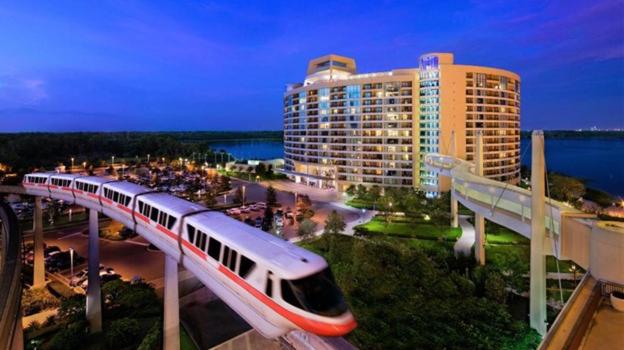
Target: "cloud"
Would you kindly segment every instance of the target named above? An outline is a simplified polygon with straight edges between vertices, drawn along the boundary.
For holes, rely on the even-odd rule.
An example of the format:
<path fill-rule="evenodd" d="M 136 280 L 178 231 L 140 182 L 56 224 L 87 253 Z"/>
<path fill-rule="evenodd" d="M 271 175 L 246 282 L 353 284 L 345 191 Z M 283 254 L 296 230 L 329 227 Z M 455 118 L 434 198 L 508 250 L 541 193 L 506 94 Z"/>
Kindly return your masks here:
<path fill-rule="evenodd" d="M 4 107 L 15 107 L 36 106 L 48 98 L 46 82 L 42 79 L 34 77 L 6 76 L 0 76 L 0 104 Z"/>

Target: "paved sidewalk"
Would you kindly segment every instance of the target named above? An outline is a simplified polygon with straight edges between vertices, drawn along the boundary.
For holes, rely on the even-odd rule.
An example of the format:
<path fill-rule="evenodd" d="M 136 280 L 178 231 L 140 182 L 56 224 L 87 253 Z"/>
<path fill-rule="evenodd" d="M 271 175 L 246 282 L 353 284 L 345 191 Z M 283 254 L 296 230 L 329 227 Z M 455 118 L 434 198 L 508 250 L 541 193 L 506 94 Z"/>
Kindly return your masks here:
<path fill-rule="evenodd" d="M 471 216 L 461 215 L 459 217 L 459 224 L 462 230 L 462 234 L 458 241 L 455 243 L 454 248 L 455 255 L 456 257 L 460 255 L 469 256 L 471 255 L 471 249 L 475 242 L 475 231 L 474 226 L 467 219 Z"/>

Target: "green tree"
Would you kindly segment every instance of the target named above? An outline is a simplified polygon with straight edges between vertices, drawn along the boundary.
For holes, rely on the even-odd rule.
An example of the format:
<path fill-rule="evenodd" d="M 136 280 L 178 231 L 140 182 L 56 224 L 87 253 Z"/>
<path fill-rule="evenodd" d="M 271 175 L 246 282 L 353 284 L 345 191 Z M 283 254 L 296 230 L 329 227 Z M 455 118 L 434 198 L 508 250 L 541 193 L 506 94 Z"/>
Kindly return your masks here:
<path fill-rule="evenodd" d="M 68 323 L 76 322 L 85 319 L 86 305 L 85 296 L 79 294 L 62 300 L 58 310 L 58 315 L 61 320 Z"/>
<path fill-rule="evenodd" d="M 261 162 L 261 163 L 258 164 L 255 169 L 256 174 L 257 174 L 262 177 L 263 176 L 266 174 L 267 169 L 265 164 Z"/>
<path fill-rule="evenodd" d="M 136 319 L 126 317 L 112 321 L 106 332 L 106 343 L 110 349 L 123 348 L 135 345 L 141 340 L 141 329 L 139 323 Z"/>
<path fill-rule="evenodd" d="M 342 216 L 338 214 L 336 210 L 333 210 L 327 218 L 325 222 L 324 234 L 340 234 L 344 232 L 346 225 Z"/>
<path fill-rule="evenodd" d="M 549 189 L 549 193 L 552 198 L 557 200 L 570 202 L 571 203 L 575 202 L 585 194 L 586 190 L 583 182 L 575 178 L 555 173 L 551 173 L 548 175 Z"/>
<path fill-rule="evenodd" d="M 268 206 L 274 206 L 277 202 L 277 197 L 276 190 L 270 185 L 269 185 L 266 191 L 266 201 Z"/>
<path fill-rule="evenodd" d="M 60 329 L 52 338 L 49 343 L 49 350 L 58 350 L 83 349 L 87 339 L 88 325 L 87 321 L 80 321 L 78 322 L 74 322 L 65 327 Z"/>
<path fill-rule="evenodd" d="M 297 230 L 297 233 L 303 240 L 311 238 L 312 235 L 316 226 L 315 222 L 309 219 L 304 219 L 299 225 L 299 226 Z"/>
<path fill-rule="evenodd" d="M 273 225 L 274 215 L 273 210 L 269 207 L 267 207 L 264 212 L 264 214 L 262 224 L 262 230 L 266 232 L 268 232 L 272 229 Z"/>
<path fill-rule="evenodd" d="M 377 185 L 373 185 L 368 192 L 368 195 L 371 201 L 373 202 L 377 202 L 381 197 L 382 189 L 381 187 Z"/>
<path fill-rule="evenodd" d="M 352 184 L 348 186 L 348 188 L 344 191 L 350 196 L 354 196 L 356 193 L 356 186 Z"/>
<path fill-rule="evenodd" d="M 490 270 L 487 274 L 484 285 L 484 291 L 485 295 L 488 299 L 493 300 L 500 303 L 505 303 L 507 294 L 505 282 L 502 275 L 497 271 Z"/>
<path fill-rule="evenodd" d="M 207 190 L 209 191 L 206 191 L 204 199 L 204 205 L 207 207 L 211 207 L 217 204 L 217 200 L 215 195 L 212 190 Z"/>
<path fill-rule="evenodd" d="M 242 186 L 238 186 L 235 192 L 234 199 L 233 198 L 234 203 L 238 204 L 242 204 L 244 201 L 244 194 L 242 188 Z"/>
<path fill-rule="evenodd" d="M 358 184 L 356 190 L 356 196 L 360 199 L 366 199 L 368 192 L 367 188 L 364 185 L 360 184 Z"/>

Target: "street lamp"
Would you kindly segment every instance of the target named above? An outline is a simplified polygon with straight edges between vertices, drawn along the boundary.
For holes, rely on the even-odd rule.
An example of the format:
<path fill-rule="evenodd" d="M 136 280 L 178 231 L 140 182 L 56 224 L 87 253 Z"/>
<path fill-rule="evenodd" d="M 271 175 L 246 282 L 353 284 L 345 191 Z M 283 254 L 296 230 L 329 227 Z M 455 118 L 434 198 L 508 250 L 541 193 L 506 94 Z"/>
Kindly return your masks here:
<path fill-rule="evenodd" d="M 569 271 L 573 273 L 574 286 L 575 285 L 576 287 L 576 277 L 577 269 L 576 265 L 573 264 L 569 269 Z"/>
<path fill-rule="evenodd" d="M 256 182 L 258 182 L 260 178 L 260 176 L 258 175 L 256 175 Z"/>
<path fill-rule="evenodd" d="M 242 205 L 245 206 L 245 187 L 243 184 L 242 189 Z"/>
<path fill-rule="evenodd" d="M 147 154 L 147 162 L 149 166 L 150 158 L 150 154 Z"/>
<path fill-rule="evenodd" d="M 111 164 L 113 167 L 114 169 L 114 162 L 115 156 L 113 156 L 111 157 L 112 161 L 112 164 Z"/>
<path fill-rule="evenodd" d="M 73 173 L 74 164 L 74 160 L 75 160 L 73 156 L 71 159 L 71 165 L 72 163 L 70 171 L 71 172 Z"/>
<path fill-rule="evenodd" d="M 74 275 L 74 250 L 73 248 L 69 248 L 70 254 L 70 279 L 69 277 L 70 283 Z"/>

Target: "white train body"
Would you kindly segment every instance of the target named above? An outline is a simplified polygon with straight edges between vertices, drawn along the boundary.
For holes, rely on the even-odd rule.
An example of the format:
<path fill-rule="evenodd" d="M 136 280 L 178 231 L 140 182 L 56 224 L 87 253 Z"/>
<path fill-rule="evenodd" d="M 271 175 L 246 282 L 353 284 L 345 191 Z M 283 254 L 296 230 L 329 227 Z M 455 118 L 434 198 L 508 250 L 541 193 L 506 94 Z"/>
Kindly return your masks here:
<path fill-rule="evenodd" d="M 98 177 L 63 174 L 34 173 L 25 175 L 23 184 L 28 194 L 65 200 L 91 209 L 95 209 L 133 229 L 168 255 L 175 258 L 259 332 L 268 338 L 274 338 L 296 329 L 307 331 L 322 336 L 342 336 L 356 327 L 356 323 L 331 275 L 328 265 L 323 258 L 288 242 L 231 218 L 219 212 L 210 211 L 204 207 L 168 194 L 156 192 L 135 184 Z"/>

